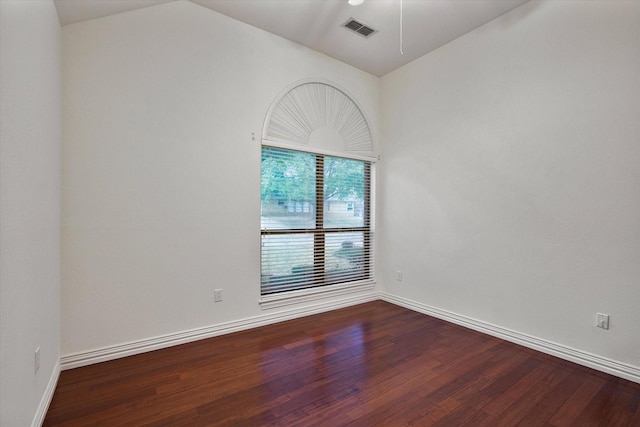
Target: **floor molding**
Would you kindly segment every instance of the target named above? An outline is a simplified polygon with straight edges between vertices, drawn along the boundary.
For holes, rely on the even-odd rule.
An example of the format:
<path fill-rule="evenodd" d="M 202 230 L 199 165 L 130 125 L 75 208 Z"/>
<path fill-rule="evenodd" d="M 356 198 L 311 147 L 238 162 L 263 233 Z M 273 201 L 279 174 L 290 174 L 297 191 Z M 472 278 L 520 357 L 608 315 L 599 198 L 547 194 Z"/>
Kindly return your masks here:
<path fill-rule="evenodd" d="M 204 339 L 285 321 L 359 304 L 379 300 L 377 292 L 373 291 L 353 296 L 346 296 L 338 300 L 320 303 L 299 308 L 269 313 L 236 321 L 227 322 L 207 327 L 199 328 L 131 342 L 62 356 L 60 360 L 61 369 L 65 370 L 107 361 Z"/>
<path fill-rule="evenodd" d="M 552 342 L 484 322 L 404 298 L 381 292 L 379 295 L 381 300 L 394 304 L 468 328 L 554 356 L 616 376 L 635 382 L 640 384 L 640 368 Z"/>
<path fill-rule="evenodd" d="M 116 359 L 198 340 L 254 328 L 376 300 L 378 299 L 428 315 L 490 335 L 607 373 L 635 382 L 640 384 L 640 368 L 552 342 L 484 322 L 404 298 L 385 293 L 372 291 L 365 294 L 341 298 L 340 300 L 321 303 L 305 307 L 263 314 L 258 316 L 180 332 L 68 355 L 61 357 L 57 371 L 70 369 Z M 46 389 L 52 394 L 53 390 Z"/>
<path fill-rule="evenodd" d="M 33 420 L 31 424 L 32 427 L 40 427 L 43 423 L 54 394 L 61 370 L 61 365 L 59 359 L 54 366 L 53 371 L 51 375 L 48 383 L 44 393 L 41 399 L 36 412 Z"/>

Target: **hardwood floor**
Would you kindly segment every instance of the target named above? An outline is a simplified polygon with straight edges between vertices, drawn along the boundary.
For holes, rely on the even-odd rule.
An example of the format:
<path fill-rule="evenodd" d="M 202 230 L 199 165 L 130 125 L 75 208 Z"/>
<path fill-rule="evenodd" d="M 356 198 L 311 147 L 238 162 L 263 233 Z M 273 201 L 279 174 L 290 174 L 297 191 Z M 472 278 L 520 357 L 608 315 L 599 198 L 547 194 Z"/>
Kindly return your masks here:
<path fill-rule="evenodd" d="M 403 426 L 640 426 L 640 385 L 611 376 L 387 303 L 378 301 L 340 310 L 62 372 L 44 426 L 218 426 Z"/>

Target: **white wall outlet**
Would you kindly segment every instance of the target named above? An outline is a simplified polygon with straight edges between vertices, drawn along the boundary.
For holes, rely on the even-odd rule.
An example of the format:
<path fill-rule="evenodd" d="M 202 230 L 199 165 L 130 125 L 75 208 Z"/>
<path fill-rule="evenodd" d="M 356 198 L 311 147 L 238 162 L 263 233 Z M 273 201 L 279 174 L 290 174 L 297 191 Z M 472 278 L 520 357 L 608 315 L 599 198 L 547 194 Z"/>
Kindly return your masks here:
<path fill-rule="evenodd" d="M 609 328 L 609 315 L 607 314 L 597 313 L 597 321 L 596 326 L 603 329 L 608 330 Z"/>
<path fill-rule="evenodd" d="M 34 354 L 34 372 L 37 373 L 40 367 L 40 347 L 37 347 Z"/>
<path fill-rule="evenodd" d="M 403 279 L 403 271 L 401 270 L 397 270 L 396 273 L 396 280 L 398 281 L 402 281 Z"/>
<path fill-rule="evenodd" d="M 223 299 L 222 289 L 215 289 L 214 292 L 214 302 L 221 302 Z"/>

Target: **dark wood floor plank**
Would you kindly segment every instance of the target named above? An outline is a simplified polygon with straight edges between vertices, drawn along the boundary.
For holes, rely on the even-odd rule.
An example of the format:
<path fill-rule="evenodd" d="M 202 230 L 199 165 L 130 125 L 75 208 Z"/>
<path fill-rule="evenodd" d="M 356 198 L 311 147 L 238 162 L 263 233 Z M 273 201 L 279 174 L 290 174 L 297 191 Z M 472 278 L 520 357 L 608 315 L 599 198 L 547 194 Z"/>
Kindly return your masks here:
<path fill-rule="evenodd" d="M 533 367 L 530 371 L 516 382 L 502 394 L 498 396 L 493 396 L 489 401 L 485 401 L 482 409 L 493 416 L 497 417 L 505 411 L 509 407 L 524 399 L 531 388 L 541 381 L 554 369 L 554 365 L 548 363 L 538 362 L 537 366 Z M 529 362 L 534 366 L 534 362 L 529 358 Z"/>
<path fill-rule="evenodd" d="M 546 398 L 549 393 L 564 382 L 569 375 L 570 371 L 558 365 L 550 372 L 538 382 L 530 388 L 524 398 L 514 403 L 498 416 L 500 420 L 498 426 L 512 426 L 517 425 L 531 413 L 537 405 L 538 405 Z"/>
<path fill-rule="evenodd" d="M 568 426 L 584 411 L 591 400 L 604 384 L 601 378 L 595 375 L 584 375 L 582 383 L 568 398 L 564 403 L 549 420 L 550 424 L 557 426 Z"/>
<path fill-rule="evenodd" d="M 585 408 L 571 425 L 578 426 L 604 424 L 616 404 L 618 398 L 627 384 L 622 381 L 611 380 L 606 382 L 593 397 Z"/>
<path fill-rule="evenodd" d="M 640 415 L 640 400 L 636 398 L 639 392 L 640 394 L 640 385 L 631 384 L 627 384 L 616 402 L 616 406 L 621 408 L 621 411 L 610 411 L 607 415 L 604 420 L 606 424 L 613 427 L 629 425 L 637 425 L 640 426 L 640 416 L 635 424 L 631 423 L 635 414 Z"/>
<path fill-rule="evenodd" d="M 541 425 L 548 421 L 551 417 L 564 403 L 568 398 L 573 390 L 580 386 L 582 382 L 582 378 L 578 375 L 573 375 L 569 374 L 563 381 L 559 382 L 557 386 L 547 391 L 543 399 L 539 400 L 532 408 L 526 416 L 519 421 L 519 425 Z"/>
<path fill-rule="evenodd" d="M 62 372 L 44 424 L 48 426 L 354 426 L 546 426 L 640 426 L 640 385 L 614 377 L 381 301 L 361 305 Z"/>

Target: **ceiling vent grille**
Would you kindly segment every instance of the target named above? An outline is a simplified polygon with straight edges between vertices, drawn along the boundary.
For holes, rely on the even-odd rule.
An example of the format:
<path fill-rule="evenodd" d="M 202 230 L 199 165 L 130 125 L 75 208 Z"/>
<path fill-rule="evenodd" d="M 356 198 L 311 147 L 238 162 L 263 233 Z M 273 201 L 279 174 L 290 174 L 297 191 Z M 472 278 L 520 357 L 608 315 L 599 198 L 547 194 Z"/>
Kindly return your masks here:
<path fill-rule="evenodd" d="M 378 31 L 360 22 L 353 18 L 349 18 L 343 25 L 343 27 L 355 32 L 360 35 L 366 38 L 370 37 L 372 35 Z"/>

